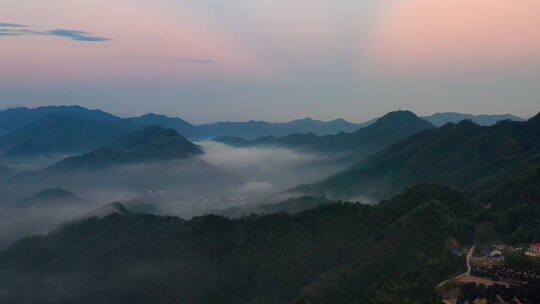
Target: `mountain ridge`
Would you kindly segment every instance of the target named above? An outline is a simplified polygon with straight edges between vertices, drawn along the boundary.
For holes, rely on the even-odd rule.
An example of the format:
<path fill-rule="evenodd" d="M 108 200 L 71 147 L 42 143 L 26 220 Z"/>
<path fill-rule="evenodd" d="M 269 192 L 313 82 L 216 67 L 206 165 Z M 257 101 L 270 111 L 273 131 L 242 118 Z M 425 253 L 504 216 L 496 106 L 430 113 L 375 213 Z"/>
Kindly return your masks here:
<path fill-rule="evenodd" d="M 4 156 L 10 157 L 29 156 L 51 153 L 71 153 L 82 152 L 97 148 L 101 146 L 107 145 L 124 136 L 136 130 L 140 127 L 118 118 L 96 119 L 69 115 L 57 114 L 50 114 L 42 118 L 1 136 L 0 137 L 0 148 L 5 152 Z"/>
<path fill-rule="evenodd" d="M 73 116 L 77 116 L 81 118 L 94 119 L 120 119 L 120 118 L 100 110 L 91 110 L 81 106 L 73 105 L 71 106 L 44 106 L 33 108 L 21 107 L 8 109 L 0 111 L 0 135 L 2 135 L 31 123 L 39 120 L 51 114 L 60 114 Z"/>
<path fill-rule="evenodd" d="M 438 127 L 451 122 L 453 123 L 457 123 L 464 120 L 471 120 L 476 123 L 483 126 L 488 126 L 493 125 L 502 120 L 525 121 L 525 119 L 514 115 L 508 114 L 498 114 L 494 115 L 484 114 L 477 115 L 460 113 L 454 112 L 437 112 L 432 115 L 428 116 L 423 116 L 422 118 L 429 121 L 437 127 Z"/>
<path fill-rule="evenodd" d="M 335 152 L 339 153 L 350 152 L 354 152 L 359 160 L 363 156 L 374 152 L 398 140 L 427 129 L 431 129 L 435 128 L 432 124 L 420 118 L 410 111 L 395 111 L 388 113 L 369 126 L 360 129 L 354 132 L 350 133 L 341 132 L 335 135 L 316 136 L 314 133 L 302 134 L 294 134 L 279 138 L 273 137 L 265 137 L 250 141 L 232 137 L 219 137 L 213 140 L 239 147 L 265 145 L 276 146 L 297 149 L 303 149 L 318 152 Z"/>
<path fill-rule="evenodd" d="M 84 168 L 87 169 L 97 169 L 109 166 L 129 164 L 134 164 L 152 161 L 165 161 L 186 158 L 204 153 L 200 147 L 194 144 L 182 136 L 176 131 L 172 129 L 162 129 L 158 127 L 150 127 L 134 132 L 128 135 L 121 144 L 114 147 L 103 147 L 94 151 L 80 155 L 65 158 L 49 168 L 51 170 L 68 170 Z"/>
<path fill-rule="evenodd" d="M 70 203 L 68 204 L 77 203 L 83 203 L 87 201 L 74 194 L 68 191 L 58 188 L 48 188 L 50 189 L 45 189 L 32 196 L 22 200 L 16 203 L 17 206 L 21 206 L 26 208 L 46 204 L 53 202 L 57 204 L 60 203 Z"/>
<path fill-rule="evenodd" d="M 527 158 L 540 149 L 540 116 L 538 115 L 524 122 L 501 121 L 492 127 L 480 126 L 469 120 L 462 121 L 457 124 L 449 123 L 437 129 L 423 131 L 393 144 L 369 156 L 345 170 L 312 185 L 302 185 L 290 191 L 298 191 L 307 195 L 326 196 L 333 198 L 345 198 L 356 195 L 365 195 L 376 198 L 384 198 L 399 191 L 404 187 L 421 181 L 442 182 L 459 188 L 463 188 L 479 180 Z"/>

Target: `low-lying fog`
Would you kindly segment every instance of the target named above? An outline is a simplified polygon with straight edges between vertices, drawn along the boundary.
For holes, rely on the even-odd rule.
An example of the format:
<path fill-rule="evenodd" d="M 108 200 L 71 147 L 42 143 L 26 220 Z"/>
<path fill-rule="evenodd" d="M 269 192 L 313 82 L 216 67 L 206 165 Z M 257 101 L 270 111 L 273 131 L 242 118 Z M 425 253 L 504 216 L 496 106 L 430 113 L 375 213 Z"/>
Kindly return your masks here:
<path fill-rule="evenodd" d="M 115 201 L 123 202 L 129 209 L 152 213 L 177 215 L 186 218 L 230 207 L 256 203 L 289 187 L 318 180 L 343 168 L 343 164 L 339 165 L 320 155 L 297 152 L 289 149 L 264 147 L 260 148 L 236 148 L 214 142 L 207 141 L 196 143 L 203 147 L 205 154 L 197 157 L 176 161 L 131 165 L 96 171 L 80 170 L 67 172 L 45 171 L 22 174 L 4 184 L 0 192 L 0 196 L 3 200 L 0 205 L 0 247 L 24 235 L 47 232 L 63 222 L 79 217 L 104 204 Z M 21 204 L 21 200 L 31 197 L 48 188 L 58 188 L 70 192 L 83 199 L 84 203 L 66 203 L 65 199 L 60 202 L 53 198 L 39 198 L 29 206 Z"/>
<path fill-rule="evenodd" d="M 200 157 L 207 163 L 240 177 L 243 183 L 235 192 L 239 194 L 243 194 L 260 198 L 292 186 L 317 180 L 322 178 L 342 168 L 341 166 L 334 163 L 325 156 L 299 152 L 289 149 L 283 148 L 261 147 L 237 148 L 214 142 L 200 142 L 206 153 Z"/>

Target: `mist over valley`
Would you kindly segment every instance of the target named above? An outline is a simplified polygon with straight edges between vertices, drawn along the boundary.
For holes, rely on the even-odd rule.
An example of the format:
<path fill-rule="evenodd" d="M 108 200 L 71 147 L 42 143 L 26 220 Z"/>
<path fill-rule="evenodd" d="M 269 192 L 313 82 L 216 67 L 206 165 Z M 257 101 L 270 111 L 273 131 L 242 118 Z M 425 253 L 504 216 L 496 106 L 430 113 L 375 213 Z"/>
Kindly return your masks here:
<path fill-rule="evenodd" d="M 384 0 L 376 1 L 286 0 L 228 1 L 202 0 L 48 0 L 0 1 L 0 304 L 501 304 L 540 304 L 540 0 Z"/>

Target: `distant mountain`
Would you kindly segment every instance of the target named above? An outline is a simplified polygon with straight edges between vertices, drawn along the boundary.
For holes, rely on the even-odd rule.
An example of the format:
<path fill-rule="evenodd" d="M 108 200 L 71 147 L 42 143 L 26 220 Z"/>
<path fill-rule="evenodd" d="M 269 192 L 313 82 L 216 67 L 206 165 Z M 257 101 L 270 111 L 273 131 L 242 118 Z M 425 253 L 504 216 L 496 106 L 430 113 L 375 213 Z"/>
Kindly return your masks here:
<path fill-rule="evenodd" d="M 332 121 L 326 122 L 306 118 L 284 123 L 272 123 L 261 121 L 235 122 L 222 122 L 211 124 L 202 125 L 198 127 L 198 136 L 202 138 L 212 138 L 220 136 L 232 136 L 247 139 L 254 139 L 266 136 L 284 136 L 296 133 L 312 133 L 319 135 L 336 134 L 340 132 L 353 132 L 373 122 L 372 121 L 362 124 L 356 124 L 348 122 L 342 119 L 337 119 Z"/>
<path fill-rule="evenodd" d="M 465 188 L 477 181 L 525 159 L 540 150 L 540 114 L 526 122 L 502 121 L 493 126 L 483 127 L 467 120 L 456 124 L 447 124 L 440 128 L 419 133 L 394 144 L 364 159 L 352 167 L 313 185 L 303 185 L 292 191 L 309 195 L 326 196 L 334 198 L 349 198 L 359 195 L 363 195 L 374 198 L 384 198 L 399 192 L 402 188 L 419 182 L 428 181 L 440 182 L 460 188 Z"/>
<path fill-rule="evenodd" d="M 78 116 L 69 116 L 58 114 L 50 114 L 41 119 L 10 132 L 0 137 L 0 149 L 5 152 L 4 156 L 13 158 L 18 157 L 26 157 L 54 153 L 74 153 L 87 151 L 101 147 L 110 144 L 132 132 L 140 127 L 134 124 L 130 123 L 118 118 L 110 117 L 98 119 Z"/>
<path fill-rule="evenodd" d="M 327 122 L 316 120 L 308 117 L 303 119 L 294 120 L 285 124 L 293 128 L 297 129 L 302 130 L 303 133 L 313 133 L 319 135 L 336 134 L 340 132 L 353 132 L 363 127 L 373 124 L 377 119 L 373 119 L 363 123 L 352 123 L 340 118 Z"/>
<path fill-rule="evenodd" d="M 430 116 L 421 117 L 430 122 L 437 127 L 441 126 L 448 123 L 458 123 L 464 120 L 470 120 L 481 126 L 490 126 L 495 124 L 499 121 L 505 120 L 520 121 L 524 121 L 524 119 L 510 114 L 494 115 L 478 115 L 466 114 L 450 112 L 444 113 L 436 113 Z"/>
<path fill-rule="evenodd" d="M 148 114 L 140 117 L 128 118 L 127 120 L 135 123 L 149 126 L 152 125 L 167 128 L 171 128 L 177 130 L 181 134 L 188 137 L 198 139 L 210 139 L 219 136 L 233 136 L 248 139 L 253 139 L 265 136 L 283 136 L 295 133 L 312 133 L 320 135 L 332 134 L 336 134 L 340 132 L 353 132 L 360 128 L 368 125 L 374 122 L 374 120 L 359 124 L 351 123 L 341 119 L 325 122 L 308 118 L 300 119 L 282 123 L 274 123 L 262 121 L 232 122 L 220 122 L 195 126 L 179 118 L 175 118 L 162 115 Z"/>
<path fill-rule="evenodd" d="M 253 139 L 265 136 L 283 136 L 295 133 L 313 133 L 319 135 L 336 134 L 340 132 L 352 132 L 371 124 L 376 120 L 358 124 L 349 122 L 342 119 L 337 119 L 326 122 L 307 118 L 281 123 L 274 123 L 262 121 L 232 122 L 222 122 L 200 125 L 196 126 L 180 118 L 150 113 L 142 116 L 123 119 L 99 110 L 91 110 L 78 106 L 49 106 L 30 109 L 25 107 L 9 109 L 0 112 L 0 151 L 9 151 L 7 156 L 12 157 L 20 155 L 39 155 L 39 153 L 50 153 L 63 152 L 67 147 L 59 147 L 56 139 L 48 137 L 41 139 L 37 136 L 30 138 L 29 132 L 48 127 L 43 124 L 51 122 L 38 122 L 52 115 L 64 116 L 86 121 L 124 121 L 126 126 L 136 126 L 141 127 L 156 126 L 168 129 L 174 129 L 184 136 L 195 139 L 208 139 L 220 136 L 234 136 L 249 139 Z M 15 132 L 5 138 L 12 140 L 11 144 L 7 144 L 1 138 L 11 132 Z M 56 130 L 51 128 L 51 134 L 56 134 Z"/>
<path fill-rule="evenodd" d="M 72 193 L 69 192 L 62 189 L 53 188 L 51 189 L 46 189 L 40 192 L 33 196 L 23 200 L 17 203 L 17 207 L 44 207 L 51 204 L 57 205 L 62 204 L 76 204 L 85 203 L 86 201 Z"/>
<path fill-rule="evenodd" d="M 42 187 L 38 185 L 32 189 L 24 189 L 17 198 L 9 197 L 5 192 L 9 186 L 2 185 L 0 197 L 0 249 L 19 238 L 30 235 L 47 233 L 54 230 L 62 223 L 81 216 L 91 208 L 93 204 L 70 192 L 57 188 L 52 188 Z M 27 197 L 31 193 L 37 193 L 37 194 Z"/>
<path fill-rule="evenodd" d="M 91 110 L 78 106 L 45 106 L 31 109 L 25 107 L 15 108 L 0 111 L 0 135 L 2 135 L 42 119 L 52 114 L 55 114 L 67 116 L 74 116 L 85 119 L 96 120 L 113 120 L 118 118 L 108 113 L 98 110 Z"/>
<path fill-rule="evenodd" d="M 116 148 L 101 148 L 92 152 L 77 156 L 65 158 L 50 168 L 52 170 L 95 169 L 99 169 L 110 166 L 141 163 L 156 161 L 166 161 L 186 158 L 190 156 L 204 153 L 199 146 L 194 144 L 182 136 L 177 131 L 170 129 L 166 130 L 158 127 L 150 127 L 137 131 L 120 140 Z"/>
<path fill-rule="evenodd" d="M 193 125 L 179 118 L 171 117 L 151 113 L 138 117 L 128 118 L 125 120 L 135 123 L 148 126 L 157 126 L 163 128 L 169 129 L 173 129 L 179 132 L 182 136 L 192 137 L 197 134 L 196 126 Z"/>
<path fill-rule="evenodd" d="M 394 142 L 421 131 L 435 128 L 432 124 L 418 117 L 413 113 L 409 111 L 396 111 L 389 113 L 378 119 L 375 123 L 351 133 L 346 133 L 342 132 L 335 135 L 316 136 L 314 133 L 306 134 L 294 134 L 282 137 L 264 137 L 254 140 L 246 140 L 235 137 L 219 137 L 215 138 L 216 141 L 235 146 L 241 147 L 266 145 L 321 152 L 335 152 L 340 153 L 353 152 L 359 157 L 372 153 Z"/>
<path fill-rule="evenodd" d="M 240 184 L 239 178 L 210 165 L 198 157 L 191 157 L 204 153 L 201 148 L 188 140 L 175 131 L 152 127 L 134 132 L 118 141 L 116 145 L 102 148 L 76 156 L 67 157 L 56 163 L 41 170 L 21 172 L 6 180 L 0 184 L 0 197 L 9 203 L 20 200 L 30 193 L 34 193 L 46 188 L 59 188 L 76 193 L 95 202 L 138 199 L 149 197 L 155 201 L 174 199 L 196 198 L 206 195 L 210 186 L 213 191 L 225 191 Z M 191 210 L 196 210 L 197 206 L 191 206 Z"/>

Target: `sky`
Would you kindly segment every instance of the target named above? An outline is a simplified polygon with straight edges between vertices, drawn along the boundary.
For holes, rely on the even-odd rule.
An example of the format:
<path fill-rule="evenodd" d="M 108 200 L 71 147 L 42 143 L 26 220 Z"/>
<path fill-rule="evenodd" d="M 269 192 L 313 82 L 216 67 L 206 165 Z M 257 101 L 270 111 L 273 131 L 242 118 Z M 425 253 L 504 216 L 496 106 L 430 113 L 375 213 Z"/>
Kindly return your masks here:
<path fill-rule="evenodd" d="M 18 106 L 63 105 L 75 104 L 104 110 L 122 116 L 133 116 L 151 112 L 181 117 L 193 123 L 257 120 L 284 121 L 305 117 L 327 120 L 338 118 L 361 122 L 397 109 L 409 109 L 420 115 L 449 111 L 479 114 L 510 113 L 528 118 L 540 110 L 540 0 L 339 0 L 229 0 L 46 0 L 0 0 L 0 109 Z"/>

